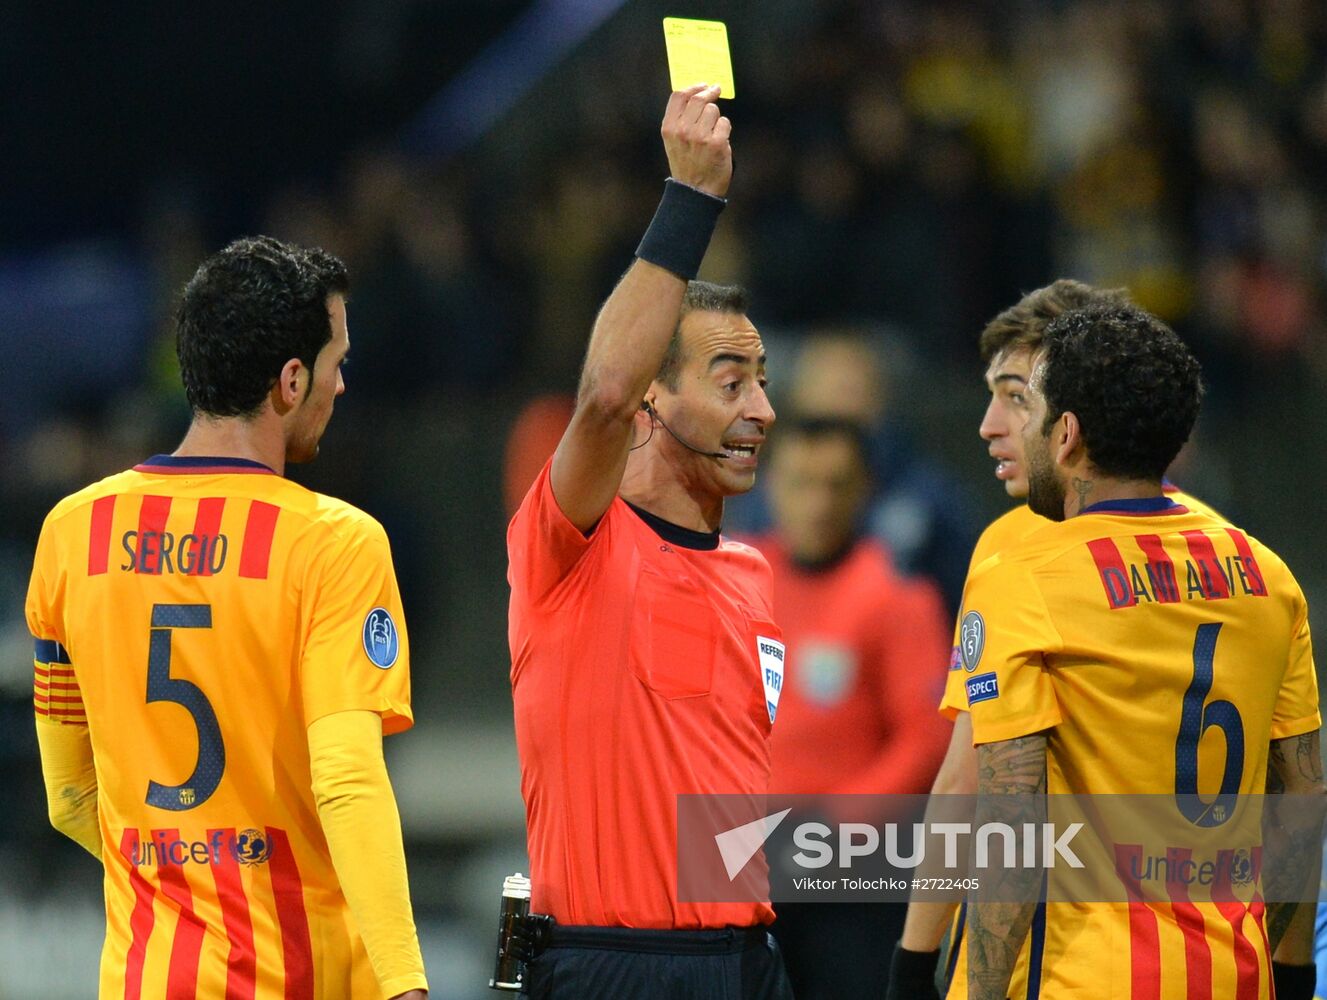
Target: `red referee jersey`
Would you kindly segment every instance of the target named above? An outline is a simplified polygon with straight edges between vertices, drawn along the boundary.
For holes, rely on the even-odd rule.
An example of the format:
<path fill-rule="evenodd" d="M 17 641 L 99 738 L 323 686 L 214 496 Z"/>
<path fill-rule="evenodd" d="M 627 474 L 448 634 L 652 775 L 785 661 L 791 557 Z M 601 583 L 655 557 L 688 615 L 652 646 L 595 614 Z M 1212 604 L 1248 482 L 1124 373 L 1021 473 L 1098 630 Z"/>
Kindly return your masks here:
<path fill-rule="evenodd" d="M 783 636 L 772 620 L 771 575 L 764 557 L 747 545 L 658 522 L 617 498 L 588 537 L 571 524 L 556 503 L 546 465 L 509 526 L 510 638 L 515 718 L 533 883 L 532 909 L 573 925 L 696 929 L 772 922 L 774 914 L 768 903 L 682 903 L 677 898 L 676 796 L 686 793 L 765 794 L 769 781 L 769 739 L 781 686 Z"/>

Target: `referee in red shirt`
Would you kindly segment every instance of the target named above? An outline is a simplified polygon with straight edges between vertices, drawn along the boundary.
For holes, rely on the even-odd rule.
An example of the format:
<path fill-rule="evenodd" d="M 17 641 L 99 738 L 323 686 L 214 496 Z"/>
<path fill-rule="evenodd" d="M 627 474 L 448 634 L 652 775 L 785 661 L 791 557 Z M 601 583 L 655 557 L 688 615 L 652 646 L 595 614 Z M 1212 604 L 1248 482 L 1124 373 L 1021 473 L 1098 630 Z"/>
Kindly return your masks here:
<path fill-rule="evenodd" d="M 682 794 L 763 794 L 769 789 L 769 739 L 781 686 L 782 636 L 772 620 L 772 582 L 767 562 L 754 549 L 719 536 L 724 498 L 753 488 L 760 449 L 775 415 L 765 394 L 764 350 L 740 290 L 694 281 L 732 177 L 730 122 L 718 112 L 716 87 L 695 87 L 671 95 L 661 129 L 672 175 L 634 261 L 601 310 L 591 335 L 574 415 L 554 454 L 522 502 L 508 530 L 511 673 L 533 884 L 531 910 L 557 920 L 547 944 L 529 965 L 525 988 L 531 997 L 783 1000 L 792 997 L 780 956 L 766 928 L 775 915 L 768 903 L 696 903 L 677 900 L 677 795 Z"/>

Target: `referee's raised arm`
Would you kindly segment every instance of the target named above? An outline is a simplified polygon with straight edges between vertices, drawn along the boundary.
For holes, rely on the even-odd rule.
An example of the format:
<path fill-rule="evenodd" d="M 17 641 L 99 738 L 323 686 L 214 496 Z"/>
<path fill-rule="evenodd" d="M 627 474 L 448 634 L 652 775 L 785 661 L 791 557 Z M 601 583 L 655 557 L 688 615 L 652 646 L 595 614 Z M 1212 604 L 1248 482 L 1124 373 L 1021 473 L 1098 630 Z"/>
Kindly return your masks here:
<path fill-rule="evenodd" d="M 606 512 L 622 481 L 637 413 L 677 326 L 687 282 L 696 275 L 724 201 L 732 173 L 731 124 L 716 105 L 719 87 L 698 85 L 671 95 L 660 127 L 671 172 L 659 208 L 636 253 L 637 257 L 603 306 L 594 325 L 583 368 L 575 413 L 556 451 L 551 468 L 551 487 L 560 509 L 577 528 L 588 532 Z"/>
<path fill-rule="evenodd" d="M 741 288 L 695 280 L 731 180 L 730 125 L 715 105 L 716 88 L 695 87 L 672 95 L 661 127 L 672 176 L 632 264 L 600 312 L 590 339 L 576 411 L 551 463 L 539 474 L 508 526 L 509 639 L 514 721 L 526 818 L 530 889 L 524 992 L 532 1000 L 569 996 L 584 1000 L 722 1000 L 791 1000 L 791 988 L 769 926 L 776 915 L 764 892 L 733 902 L 717 883 L 714 900 L 679 898 L 678 795 L 761 796 L 769 788 L 770 746 L 785 653 L 775 616 L 770 566 L 757 550 L 722 535 L 723 501 L 753 488 L 766 432 L 776 418 L 765 391 L 767 355 Z"/>

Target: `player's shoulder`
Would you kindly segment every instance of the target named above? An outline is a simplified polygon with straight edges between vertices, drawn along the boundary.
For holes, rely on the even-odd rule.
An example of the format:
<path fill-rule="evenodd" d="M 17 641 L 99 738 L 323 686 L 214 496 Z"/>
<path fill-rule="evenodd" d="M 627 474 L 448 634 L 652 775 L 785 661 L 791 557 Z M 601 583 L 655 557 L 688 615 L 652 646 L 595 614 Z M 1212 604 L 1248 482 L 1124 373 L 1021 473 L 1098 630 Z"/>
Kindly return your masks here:
<path fill-rule="evenodd" d="M 1085 518 L 1072 518 L 1062 521 L 1053 521 L 1033 514 L 1039 523 L 1034 524 L 1018 539 L 1018 543 L 1007 547 L 994 558 L 987 560 L 982 567 L 988 575 L 993 572 L 1006 577 L 1022 576 L 1038 580 L 1045 580 L 1057 575 L 1060 571 L 1081 561 L 1089 543 L 1098 535 L 1110 533 L 1110 526 L 1090 522 Z"/>
<path fill-rule="evenodd" d="M 368 539 L 386 541 L 386 532 L 380 522 L 369 513 L 343 499 L 298 487 L 302 492 L 290 509 L 304 520 L 309 531 L 326 536 L 330 539 L 345 541 Z"/>
<path fill-rule="evenodd" d="M 1037 571 L 1057 549 L 1024 544 L 1016 547 L 1008 547 L 993 553 L 983 560 L 973 565 L 968 577 L 968 590 L 982 589 L 991 592 L 996 592 L 1016 580 L 1024 582 L 1034 577 Z"/>
<path fill-rule="evenodd" d="M 1030 543 L 1029 538 L 1041 535 L 1042 528 L 1038 527 L 1015 545 L 1007 546 L 972 568 L 965 588 L 959 628 L 961 636 L 973 630 L 984 631 L 986 620 L 999 621 L 1004 630 L 1017 629 L 1030 630 L 1043 635 L 1057 632 L 1046 595 L 1053 585 L 1044 568 L 1060 553 L 1061 545 L 1047 540 Z M 1042 519 L 1047 526 L 1052 523 Z"/>
<path fill-rule="evenodd" d="M 1037 593 L 1045 593 L 1063 573 L 1064 567 L 1073 563 L 1084 541 L 1079 525 L 1073 525 L 1073 521 L 1056 522 L 1029 512 L 1018 519 L 1022 531 L 1015 539 L 972 567 L 969 574 L 968 591 L 981 594 L 988 600 L 1017 602 Z"/>
<path fill-rule="evenodd" d="M 117 495 L 131 488 L 137 479 L 132 469 L 105 477 L 63 498 L 53 506 L 46 516 L 45 523 L 46 529 L 54 529 L 67 518 L 100 499 Z"/>
<path fill-rule="evenodd" d="M 983 530 L 975 546 L 970 563 L 970 569 L 974 568 L 992 556 L 1014 545 L 1031 532 L 1049 522 L 1044 518 L 1032 512 L 1026 504 L 1019 504 L 998 517 Z"/>
<path fill-rule="evenodd" d="M 1049 523 L 1047 519 L 1033 512 L 1026 503 L 1022 503 L 1005 512 L 989 524 L 983 533 L 983 537 L 1001 538 L 999 537 L 1021 536 L 1045 524 Z"/>

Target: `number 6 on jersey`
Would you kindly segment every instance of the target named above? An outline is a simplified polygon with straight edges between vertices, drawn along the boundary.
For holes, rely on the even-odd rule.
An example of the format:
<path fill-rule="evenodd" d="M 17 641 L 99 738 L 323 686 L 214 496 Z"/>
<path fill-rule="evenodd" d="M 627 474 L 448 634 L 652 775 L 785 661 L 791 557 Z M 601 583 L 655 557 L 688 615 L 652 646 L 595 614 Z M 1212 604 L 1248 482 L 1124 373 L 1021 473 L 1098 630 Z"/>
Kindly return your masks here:
<path fill-rule="evenodd" d="M 1194 675 L 1183 699 L 1180 727 L 1175 747 L 1176 800 L 1182 814 L 1191 822 L 1201 827 L 1218 827 L 1231 817 L 1244 766 L 1244 730 L 1240 712 L 1228 699 L 1204 703 L 1214 684 L 1214 654 L 1221 623 L 1205 623 L 1197 628 L 1193 653 Z M 1225 737 L 1226 755 L 1221 785 L 1216 799 L 1211 804 L 1203 801 L 1198 790 L 1199 743 L 1204 733 L 1213 726 L 1221 729 Z"/>

